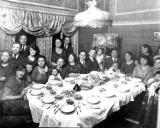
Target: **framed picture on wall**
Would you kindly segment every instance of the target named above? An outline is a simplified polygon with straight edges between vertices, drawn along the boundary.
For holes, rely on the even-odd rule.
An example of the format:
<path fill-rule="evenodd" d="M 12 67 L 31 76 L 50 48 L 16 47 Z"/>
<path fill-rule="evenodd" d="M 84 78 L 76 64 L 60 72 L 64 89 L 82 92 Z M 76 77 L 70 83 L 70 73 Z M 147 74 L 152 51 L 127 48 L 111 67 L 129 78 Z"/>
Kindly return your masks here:
<path fill-rule="evenodd" d="M 94 34 L 93 37 L 92 47 L 101 47 L 102 48 L 107 47 L 111 48 L 109 47 L 117 47 L 118 34 L 110 33 L 96 33 L 98 34 Z"/>
<path fill-rule="evenodd" d="M 160 41 L 160 32 L 154 32 L 153 39 L 155 41 Z"/>

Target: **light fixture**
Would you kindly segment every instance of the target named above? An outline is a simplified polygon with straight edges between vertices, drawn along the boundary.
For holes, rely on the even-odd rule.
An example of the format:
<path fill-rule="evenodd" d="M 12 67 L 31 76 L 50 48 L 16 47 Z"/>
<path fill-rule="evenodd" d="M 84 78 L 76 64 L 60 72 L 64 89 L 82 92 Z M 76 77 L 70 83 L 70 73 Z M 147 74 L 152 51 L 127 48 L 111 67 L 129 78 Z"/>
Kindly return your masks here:
<path fill-rule="evenodd" d="M 90 1 L 89 1 L 86 3 L 88 7 L 89 8 L 85 11 L 81 12 L 77 14 L 76 15 L 74 19 L 74 25 L 78 27 L 87 27 L 98 28 L 96 27 L 100 28 L 106 26 L 108 26 L 110 23 L 112 19 L 110 13 L 107 12 L 99 9 L 98 7 L 97 9 L 97 2 L 96 0 L 92 0 Z"/>

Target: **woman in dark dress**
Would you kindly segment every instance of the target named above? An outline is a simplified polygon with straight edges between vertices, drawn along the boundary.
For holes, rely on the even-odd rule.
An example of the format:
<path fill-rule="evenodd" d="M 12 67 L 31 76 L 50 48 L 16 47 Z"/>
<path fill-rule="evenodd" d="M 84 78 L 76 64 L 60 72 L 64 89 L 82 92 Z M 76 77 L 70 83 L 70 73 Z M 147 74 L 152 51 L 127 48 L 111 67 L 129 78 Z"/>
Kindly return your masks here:
<path fill-rule="evenodd" d="M 0 70 L 0 99 L 3 91 L 4 84 L 7 80 L 10 75 L 11 75 L 12 71 L 12 70 L 11 66 L 9 62 L 10 58 L 9 52 L 7 51 L 3 51 L 1 54 Z"/>
<path fill-rule="evenodd" d="M 125 73 L 127 76 L 131 76 L 133 72 L 135 65 L 133 58 L 133 56 L 131 52 L 127 51 L 125 54 L 125 60 L 122 64 L 121 68 L 121 72 Z"/>
<path fill-rule="evenodd" d="M 80 67 L 77 63 L 76 65 L 75 58 L 76 57 L 72 54 L 70 54 L 68 58 L 68 62 L 69 62 L 67 65 L 62 71 L 61 75 L 63 79 L 70 76 L 76 76 L 76 74 L 80 73 Z"/>
<path fill-rule="evenodd" d="M 37 66 L 37 61 L 39 54 L 40 51 L 37 45 L 34 44 L 30 46 L 29 50 L 29 54 L 26 58 L 26 62 L 28 63 L 28 62 L 32 64 L 33 68 Z"/>
<path fill-rule="evenodd" d="M 6 125 L 13 125 L 18 124 L 25 121 L 28 117 L 29 116 L 30 118 L 30 113 L 28 105 L 23 99 L 24 95 L 22 92 L 23 90 L 27 85 L 25 85 L 25 71 L 26 71 L 24 66 L 18 66 L 16 69 L 15 74 L 10 76 L 7 80 L 4 85 L 4 91 L 1 99 L 0 99 L 3 104 L 3 114 L 5 115 L 0 121 L 0 126 L 3 127 Z"/>
<path fill-rule="evenodd" d="M 25 66 L 26 68 L 25 81 L 27 85 L 30 85 L 32 82 L 31 76 L 33 71 L 34 67 L 31 62 L 26 62 Z"/>
<path fill-rule="evenodd" d="M 38 66 L 34 68 L 34 69 L 31 76 L 32 81 L 35 83 L 45 84 L 47 82 L 48 78 L 48 66 L 46 64 L 46 58 L 44 56 L 40 55 L 38 58 Z"/>
<path fill-rule="evenodd" d="M 59 58 L 63 58 L 63 59 L 66 65 L 67 56 L 65 50 L 63 50 L 61 46 L 62 46 L 62 41 L 60 39 L 56 39 L 55 42 L 55 49 L 53 51 L 51 59 L 52 63 L 51 62 L 52 66 L 56 66 L 56 63 Z"/>

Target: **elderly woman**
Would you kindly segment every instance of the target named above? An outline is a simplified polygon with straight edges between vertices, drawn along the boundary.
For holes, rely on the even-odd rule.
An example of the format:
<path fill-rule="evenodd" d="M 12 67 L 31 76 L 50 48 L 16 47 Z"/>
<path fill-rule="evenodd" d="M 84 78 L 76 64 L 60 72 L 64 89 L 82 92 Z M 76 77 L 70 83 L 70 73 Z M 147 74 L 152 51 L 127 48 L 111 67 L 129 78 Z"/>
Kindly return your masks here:
<path fill-rule="evenodd" d="M 25 77 L 25 71 L 26 71 L 24 66 L 18 66 L 15 71 L 15 74 L 10 76 L 7 80 L 4 85 L 4 91 L 1 99 L 0 99 L 3 104 L 3 114 L 6 116 L 1 120 L 0 121 L 0 125 L 3 125 L 0 127 L 4 127 L 4 125 L 12 126 L 14 124 L 18 124 L 25 121 L 27 117 L 26 116 L 29 112 L 28 104 L 25 103 L 23 99 L 24 93 L 23 95 L 22 90 L 26 87 L 25 82 L 24 75 Z"/>
<path fill-rule="evenodd" d="M 0 69 L 0 97 L 1 97 L 3 90 L 4 83 L 5 83 L 8 78 L 11 74 L 12 73 L 12 69 L 10 63 L 9 62 L 10 56 L 8 51 L 4 51 L 1 53 L 1 57 L 0 58 L 1 58 Z"/>
<path fill-rule="evenodd" d="M 121 72 L 125 73 L 127 76 L 131 76 L 133 74 L 133 70 L 135 66 L 134 59 L 133 61 L 133 56 L 131 52 L 127 51 L 125 54 L 125 60 L 122 64 L 121 68 Z"/>
<path fill-rule="evenodd" d="M 46 58 L 44 56 L 40 55 L 38 58 L 38 66 L 34 68 L 33 72 L 32 73 L 31 78 L 34 83 L 38 83 L 45 84 L 47 82 L 48 78 L 48 68 L 46 64 Z"/>
<path fill-rule="evenodd" d="M 79 65 L 77 64 L 76 64 L 75 60 L 75 56 L 72 54 L 70 54 L 68 58 L 69 63 L 68 64 L 62 71 L 61 75 L 63 79 L 66 77 L 70 76 L 74 76 L 78 73 L 80 73 L 80 69 L 81 70 Z"/>
<path fill-rule="evenodd" d="M 56 66 L 56 61 L 57 63 L 58 58 L 63 58 L 63 59 L 66 64 L 67 56 L 65 50 L 62 49 L 62 43 L 60 39 L 56 39 L 55 42 L 55 49 L 53 51 L 51 59 L 52 63 L 52 66 Z"/>
<path fill-rule="evenodd" d="M 140 64 L 135 67 L 133 71 L 133 77 L 140 78 L 146 83 L 147 83 L 148 79 L 152 77 L 153 75 L 153 71 L 151 67 L 149 65 L 149 60 L 148 56 L 144 55 L 143 54 L 140 58 L 140 63 L 139 61 Z"/>

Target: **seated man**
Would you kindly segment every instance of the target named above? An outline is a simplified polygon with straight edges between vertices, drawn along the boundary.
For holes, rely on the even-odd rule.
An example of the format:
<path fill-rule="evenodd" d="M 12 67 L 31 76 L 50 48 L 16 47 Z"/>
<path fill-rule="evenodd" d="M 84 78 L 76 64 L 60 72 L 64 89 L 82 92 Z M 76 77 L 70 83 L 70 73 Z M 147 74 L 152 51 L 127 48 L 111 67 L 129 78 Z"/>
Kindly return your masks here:
<path fill-rule="evenodd" d="M 89 57 L 87 61 L 88 71 L 88 72 L 95 71 L 99 71 L 100 69 L 97 61 L 95 57 L 96 57 L 96 50 L 95 49 L 91 49 L 89 52 Z"/>
<path fill-rule="evenodd" d="M 118 53 L 117 49 L 112 49 L 111 53 L 111 57 L 107 58 L 105 58 L 104 67 L 104 69 L 110 69 L 108 68 L 112 67 L 113 63 L 116 62 L 118 63 L 118 67 L 120 67 L 120 59 L 118 57 Z"/>
<path fill-rule="evenodd" d="M 55 66 L 51 67 L 50 74 L 52 74 L 52 69 L 55 68 L 56 68 L 58 72 L 60 75 L 60 77 L 65 64 L 64 61 L 64 59 L 62 58 L 58 58 L 57 63 L 56 62 Z"/>
<path fill-rule="evenodd" d="M 80 74 L 87 74 L 88 72 L 88 67 L 86 61 L 86 53 L 83 51 L 81 51 L 79 55 L 79 59 L 78 64 L 80 67 Z"/>
<path fill-rule="evenodd" d="M 14 71 L 16 67 L 25 63 L 25 60 L 23 56 L 21 55 L 20 54 L 20 49 L 21 47 L 19 43 L 15 42 L 14 42 L 12 46 L 12 50 L 11 48 L 12 52 L 11 61 L 11 65 Z"/>

